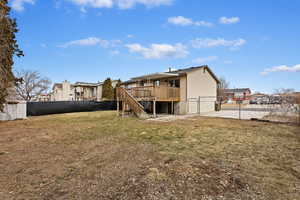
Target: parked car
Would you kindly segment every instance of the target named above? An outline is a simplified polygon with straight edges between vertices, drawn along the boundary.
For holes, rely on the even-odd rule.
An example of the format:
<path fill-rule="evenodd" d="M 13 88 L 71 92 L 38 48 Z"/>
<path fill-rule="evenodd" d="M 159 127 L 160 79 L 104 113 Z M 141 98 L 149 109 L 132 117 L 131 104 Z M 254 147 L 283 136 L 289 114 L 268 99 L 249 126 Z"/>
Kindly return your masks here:
<path fill-rule="evenodd" d="M 250 104 L 258 104 L 258 101 L 253 99 L 254 100 L 250 100 Z"/>

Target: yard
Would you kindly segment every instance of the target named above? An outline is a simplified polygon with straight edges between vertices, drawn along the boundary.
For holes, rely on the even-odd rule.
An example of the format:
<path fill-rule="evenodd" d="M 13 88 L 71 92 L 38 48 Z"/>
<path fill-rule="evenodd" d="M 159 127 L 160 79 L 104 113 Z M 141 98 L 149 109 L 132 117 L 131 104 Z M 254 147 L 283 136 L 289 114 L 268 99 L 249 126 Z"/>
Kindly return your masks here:
<path fill-rule="evenodd" d="M 28 120 L 7 122 L 0 122 L 0 199 L 129 199 L 204 199 L 220 200 L 231 199 L 267 199 L 298 200 L 300 195 L 300 127 L 282 124 L 242 121 L 231 119 L 196 117 L 166 122 L 117 117 L 115 112 L 103 112 L 77 113 L 28 118 Z"/>

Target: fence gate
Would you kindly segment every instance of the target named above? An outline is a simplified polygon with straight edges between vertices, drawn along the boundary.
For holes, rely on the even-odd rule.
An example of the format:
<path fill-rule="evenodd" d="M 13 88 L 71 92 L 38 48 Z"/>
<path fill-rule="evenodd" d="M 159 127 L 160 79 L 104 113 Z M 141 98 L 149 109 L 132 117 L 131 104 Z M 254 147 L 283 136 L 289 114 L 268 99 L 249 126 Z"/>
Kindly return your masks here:
<path fill-rule="evenodd" d="M 200 112 L 199 98 L 189 98 L 187 101 L 187 112 L 190 114 L 199 114 Z"/>

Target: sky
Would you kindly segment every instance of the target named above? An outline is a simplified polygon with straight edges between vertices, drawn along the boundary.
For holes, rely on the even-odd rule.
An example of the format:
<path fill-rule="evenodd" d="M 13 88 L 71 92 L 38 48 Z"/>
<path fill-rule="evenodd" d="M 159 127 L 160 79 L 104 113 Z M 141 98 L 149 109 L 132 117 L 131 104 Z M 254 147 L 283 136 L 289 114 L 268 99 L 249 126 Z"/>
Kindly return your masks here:
<path fill-rule="evenodd" d="M 109 77 L 125 81 L 132 77 L 152 73 L 165 71 L 169 68 L 177 69 L 203 65 L 208 65 L 218 77 L 223 77 L 230 82 L 230 88 L 250 88 L 254 91 L 271 93 L 278 88 L 293 88 L 300 91 L 300 0 L 294 0 L 208 0 L 39 0 L 11 0 L 10 4 L 12 8 L 11 16 L 17 19 L 19 30 L 17 37 L 18 42 L 25 55 L 21 58 L 15 58 L 14 70 L 26 69 L 39 71 L 43 75 L 49 77 L 53 83 L 67 80 L 71 82 L 81 81 L 88 82 L 95 82 L 102 81 Z"/>

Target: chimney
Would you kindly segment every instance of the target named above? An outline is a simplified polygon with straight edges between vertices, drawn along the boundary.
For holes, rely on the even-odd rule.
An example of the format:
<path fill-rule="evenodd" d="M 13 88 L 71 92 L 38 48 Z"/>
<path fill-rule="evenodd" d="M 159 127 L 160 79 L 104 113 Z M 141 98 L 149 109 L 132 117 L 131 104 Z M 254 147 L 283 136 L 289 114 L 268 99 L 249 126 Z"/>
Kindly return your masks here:
<path fill-rule="evenodd" d="M 169 68 L 169 72 L 173 71 L 172 70 L 170 66 Z"/>

